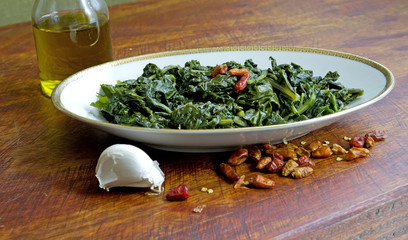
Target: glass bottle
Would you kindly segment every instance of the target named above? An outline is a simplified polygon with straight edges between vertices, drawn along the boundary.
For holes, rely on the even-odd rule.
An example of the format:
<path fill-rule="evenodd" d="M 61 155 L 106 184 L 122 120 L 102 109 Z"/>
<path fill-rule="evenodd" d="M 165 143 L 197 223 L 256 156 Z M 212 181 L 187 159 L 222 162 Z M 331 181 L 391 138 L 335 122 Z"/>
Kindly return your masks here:
<path fill-rule="evenodd" d="M 54 88 L 63 80 L 69 76 L 83 69 L 113 60 L 109 21 L 109 10 L 104 0 L 36 0 L 33 7 L 32 14 L 32 23 L 36 49 L 42 91 L 45 95 L 50 96 Z"/>

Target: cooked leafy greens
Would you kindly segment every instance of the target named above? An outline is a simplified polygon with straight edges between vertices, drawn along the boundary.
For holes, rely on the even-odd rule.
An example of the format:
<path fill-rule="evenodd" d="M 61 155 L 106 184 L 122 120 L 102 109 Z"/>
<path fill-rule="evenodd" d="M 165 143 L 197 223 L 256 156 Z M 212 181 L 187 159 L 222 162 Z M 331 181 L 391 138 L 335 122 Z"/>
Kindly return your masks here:
<path fill-rule="evenodd" d="M 118 124 L 151 128 L 184 129 L 207 129 L 247 127 L 272 125 L 305 120 L 337 112 L 343 110 L 347 104 L 363 94 L 363 90 L 347 88 L 338 82 L 339 74 L 335 71 L 329 71 L 324 77 L 314 76 L 312 70 L 306 70 L 294 63 L 278 65 L 275 59 L 270 57 L 271 67 L 267 69 L 261 69 L 249 58 L 243 65 L 233 61 L 225 63 L 229 69 L 238 68 L 245 68 L 251 72 L 245 90 L 240 93 L 234 92 L 234 87 L 239 78 L 228 73 L 218 75 L 213 78 L 209 77 L 216 66 L 203 66 L 196 60 L 187 61 L 184 67 L 171 65 L 161 68 L 151 63 L 146 65 L 141 76 L 135 79 L 120 81 L 115 85 L 101 84 L 101 90 L 98 94 L 98 100 L 90 104 L 98 108 L 105 119 L 110 122 Z"/>

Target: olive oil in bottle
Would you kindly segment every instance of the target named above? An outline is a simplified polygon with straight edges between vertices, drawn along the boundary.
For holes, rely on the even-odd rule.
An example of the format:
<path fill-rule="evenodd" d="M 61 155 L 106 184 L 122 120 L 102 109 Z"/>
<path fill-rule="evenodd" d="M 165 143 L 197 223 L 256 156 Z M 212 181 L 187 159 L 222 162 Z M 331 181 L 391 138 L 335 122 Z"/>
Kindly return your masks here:
<path fill-rule="evenodd" d="M 33 20 L 33 30 L 37 54 L 38 65 L 42 91 L 45 95 L 50 96 L 53 90 L 62 80 L 79 71 L 89 67 L 113 60 L 109 23 L 109 17 L 107 13 L 99 13 L 95 12 L 91 16 L 85 11 L 77 10 L 64 10 L 62 11 L 53 11 Z"/>

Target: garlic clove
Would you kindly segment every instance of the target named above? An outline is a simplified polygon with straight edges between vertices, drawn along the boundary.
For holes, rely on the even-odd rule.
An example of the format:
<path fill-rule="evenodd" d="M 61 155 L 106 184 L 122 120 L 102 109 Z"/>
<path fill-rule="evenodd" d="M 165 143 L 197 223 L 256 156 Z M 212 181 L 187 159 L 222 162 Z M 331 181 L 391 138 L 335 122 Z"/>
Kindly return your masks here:
<path fill-rule="evenodd" d="M 160 193 L 162 191 L 161 187 L 163 182 L 164 182 L 165 176 L 159 167 L 159 163 L 157 161 L 153 161 L 144 151 L 134 146 L 126 144 L 116 144 L 109 147 L 102 152 L 98 160 L 96 168 L 96 176 L 99 182 L 100 187 L 108 191 L 113 187 L 140 187 L 144 188 L 148 187 L 153 191 Z"/>

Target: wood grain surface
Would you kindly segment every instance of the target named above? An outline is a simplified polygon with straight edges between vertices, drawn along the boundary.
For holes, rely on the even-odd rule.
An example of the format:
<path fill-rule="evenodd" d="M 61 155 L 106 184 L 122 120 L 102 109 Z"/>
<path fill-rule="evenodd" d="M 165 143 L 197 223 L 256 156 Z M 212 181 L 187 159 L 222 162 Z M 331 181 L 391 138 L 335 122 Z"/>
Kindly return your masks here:
<path fill-rule="evenodd" d="M 312 47 L 348 52 L 369 58 L 382 64 L 392 71 L 396 79 L 395 89 L 382 100 L 336 123 L 292 141 L 297 144 L 319 140 L 346 144 L 342 137 L 362 135 L 369 131 L 379 129 L 387 131 L 388 139 L 375 145 L 368 157 L 355 161 L 337 161 L 333 158 L 316 161 L 315 171 L 310 177 L 296 180 L 273 174 L 269 175 L 276 183 L 275 189 L 236 189 L 219 173 L 218 164 L 226 161 L 231 152 L 211 153 L 182 153 L 161 151 L 96 130 L 64 115 L 54 108 L 49 98 L 40 93 L 36 56 L 30 22 L 0 27 L 0 207 L 0 239 L 408 239 L 408 138 L 407 134 L 408 44 L 408 2 L 404 0 L 311 0 L 277 1 L 253 0 L 244 1 L 198 0 L 145 0 L 110 7 L 112 40 L 116 59 L 161 51 L 220 46 L 273 45 Z M 169 203 L 163 195 L 146 195 L 144 189 L 120 188 L 107 192 L 99 188 L 94 171 L 100 153 L 107 147 L 116 143 L 129 143 L 141 148 L 159 163 L 166 176 L 164 186 L 166 191 L 182 183 L 188 185 L 191 197 L 186 201 Z M 249 163 L 237 168 L 240 175 L 250 172 Z M 203 204 L 207 205 L 201 213 L 192 213 L 195 207 Z M 214 189 L 212 194 L 200 191 L 202 187 Z"/>

